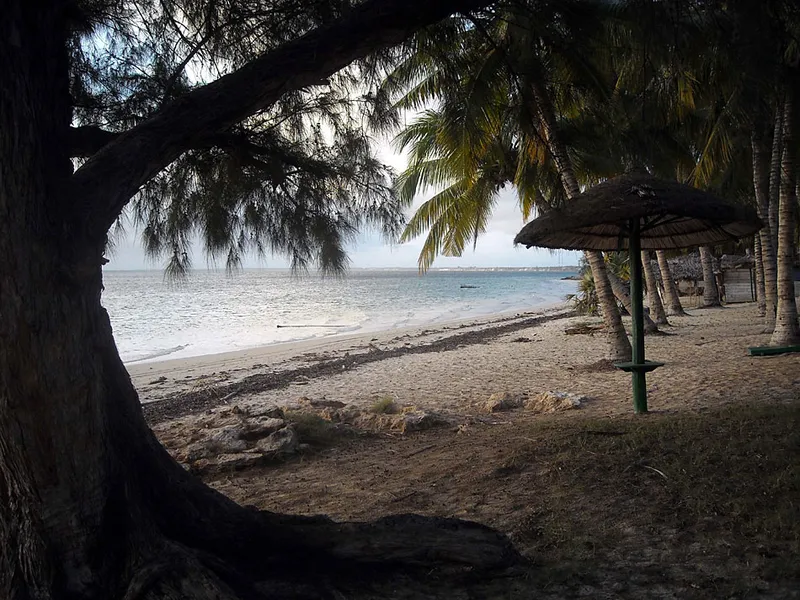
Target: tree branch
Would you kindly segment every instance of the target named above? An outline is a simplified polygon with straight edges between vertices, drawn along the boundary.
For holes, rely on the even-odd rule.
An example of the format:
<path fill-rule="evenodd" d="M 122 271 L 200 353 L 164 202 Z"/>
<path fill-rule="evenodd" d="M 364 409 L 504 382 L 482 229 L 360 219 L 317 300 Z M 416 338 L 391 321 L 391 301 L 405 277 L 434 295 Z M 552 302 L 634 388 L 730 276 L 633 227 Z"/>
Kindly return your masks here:
<path fill-rule="evenodd" d="M 69 155 L 73 158 L 91 157 L 106 145 L 120 136 L 120 133 L 110 132 L 99 127 L 95 126 L 81 126 L 69 129 L 68 135 Z"/>
<path fill-rule="evenodd" d="M 315 29 L 300 38 L 266 54 L 234 72 L 189 93 L 166 106 L 149 119 L 121 135 L 89 159 L 72 177 L 72 195 L 76 209 L 82 213 L 75 216 L 84 233 L 93 238 L 104 236 L 126 204 L 141 186 L 190 148 L 202 137 L 214 132 L 222 132 L 254 113 L 274 103 L 284 93 L 314 84 L 367 54 L 402 42 L 417 30 L 459 11 L 466 11 L 489 4 L 491 0 L 367 0 L 329 26 Z"/>

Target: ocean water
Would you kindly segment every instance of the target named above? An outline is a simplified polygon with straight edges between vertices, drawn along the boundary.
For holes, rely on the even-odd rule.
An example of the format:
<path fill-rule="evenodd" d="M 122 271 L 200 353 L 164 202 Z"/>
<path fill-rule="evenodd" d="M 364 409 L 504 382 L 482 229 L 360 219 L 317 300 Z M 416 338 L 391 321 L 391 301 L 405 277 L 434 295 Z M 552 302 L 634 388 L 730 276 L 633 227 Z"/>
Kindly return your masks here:
<path fill-rule="evenodd" d="M 560 302 L 575 289 L 575 282 L 561 280 L 568 272 L 439 270 L 420 275 L 414 270 L 351 270 L 345 278 L 323 278 L 316 275 L 297 276 L 286 270 L 252 269 L 229 275 L 222 271 L 196 271 L 179 284 L 167 282 L 161 271 L 105 271 L 103 303 L 109 313 L 119 351 L 125 362 L 164 360 L 239 350 L 269 344 L 319 337 L 433 324 L 497 313 L 535 309 Z"/>

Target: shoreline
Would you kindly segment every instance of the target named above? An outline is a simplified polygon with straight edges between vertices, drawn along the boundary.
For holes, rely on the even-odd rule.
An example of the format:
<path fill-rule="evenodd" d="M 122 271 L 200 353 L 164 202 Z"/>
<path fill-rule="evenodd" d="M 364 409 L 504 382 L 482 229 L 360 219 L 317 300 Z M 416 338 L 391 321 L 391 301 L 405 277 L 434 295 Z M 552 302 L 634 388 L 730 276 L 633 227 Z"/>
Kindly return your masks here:
<path fill-rule="evenodd" d="M 132 373 L 148 421 L 159 430 L 180 417 L 206 412 L 214 407 L 237 406 L 245 410 L 275 407 L 291 410 L 308 402 L 331 403 L 363 411 L 380 402 L 392 401 L 399 410 L 416 410 L 444 415 L 451 419 L 486 419 L 486 404 L 495 393 L 532 396 L 551 390 L 587 397 L 578 413 L 599 416 L 629 415 L 632 409 L 630 376 L 610 366 L 599 317 L 574 316 L 562 307 L 548 311 L 469 321 L 458 326 L 386 332 L 319 344 L 292 345 L 279 351 L 269 347 L 232 358 L 224 355 L 154 364 Z M 690 310 L 688 316 L 670 318 L 672 326 L 663 328 L 668 335 L 647 336 L 647 358 L 664 362 L 666 366 L 648 375 L 648 398 L 651 413 L 688 409 L 693 410 L 740 401 L 748 396 L 781 401 L 794 395 L 798 385 L 797 354 L 764 358 L 747 356 L 747 348 L 768 342 L 754 304 Z"/>
<path fill-rule="evenodd" d="M 125 364 L 139 393 L 146 417 L 152 423 L 207 409 L 240 394 L 252 394 L 289 386 L 297 376 L 306 380 L 325 377 L 366 364 L 407 355 L 446 351 L 458 347 L 487 342 L 501 335 L 535 326 L 539 323 L 570 318 L 576 315 L 568 303 L 561 302 L 535 307 L 528 311 L 511 311 L 440 323 L 430 326 L 419 326 L 271 344 L 238 351 L 145 363 Z"/>
<path fill-rule="evenodd" d="M 284 341 L 270 342 L 239 349 L 180 357 L 170 357 L 171 351 L 169 353 L 123 361 L 128 373 L 150 371 L 153 366 L 169 363 L 184 369 L 187 364 L 202 364 L 207 361 L 214 362 L 223 362 L 245 358 L 254 353 L 266 356 L 286 354 L 349 341 L 388 335 L 403 335 L 425 330 L 445 330 L 463 326 L 468 323 L 482 322 L 489 323 L 515 316 L 544 313 L 549 311 L 569 308 L 569 301 L 559 300 L 544 302 L 530 306 L 513 308 L 497 312 L 480 313 L 459 318 L 398 327 L 392 327 L 381 329 L 362 329 L 340 333 L 333 332 L 328 334 Z M 284 325 L 277 325 L 276 327 L 291 327 Z"/>

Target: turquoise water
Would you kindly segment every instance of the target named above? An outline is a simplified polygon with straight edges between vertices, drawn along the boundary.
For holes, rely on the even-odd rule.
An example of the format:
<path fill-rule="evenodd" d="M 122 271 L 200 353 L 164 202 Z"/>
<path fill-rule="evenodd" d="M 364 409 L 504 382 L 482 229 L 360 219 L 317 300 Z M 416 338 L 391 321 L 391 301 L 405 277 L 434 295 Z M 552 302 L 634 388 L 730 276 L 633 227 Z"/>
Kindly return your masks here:
<path fill-rule="evenodd" d="M 127 362 L 187 357 L 249 348 L 274 343 L 356 332 L 366 332 L 432 324 L 503 312 L 527 310 L 560 302 L 575 289 L 575 282 L 562 280 L 569 272 L 438 270 L 421 276 L 414 270 L 353 270 L 344 278 L 323 278 L 313 275 L 297 277 L 284 270 L 253 269 L 229 275 L 222 271 L 197 271 L 181 284 L 168 283 L 160 271 L 106 271 L 103 303 L 109 312 L 121 357 Z"/>

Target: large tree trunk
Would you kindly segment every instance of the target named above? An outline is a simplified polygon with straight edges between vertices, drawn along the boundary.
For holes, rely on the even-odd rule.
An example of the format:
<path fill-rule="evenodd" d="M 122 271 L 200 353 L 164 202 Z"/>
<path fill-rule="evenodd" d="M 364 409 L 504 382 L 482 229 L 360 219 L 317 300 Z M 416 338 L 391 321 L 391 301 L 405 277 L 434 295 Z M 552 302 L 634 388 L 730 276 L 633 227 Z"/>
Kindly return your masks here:
<path fill-rule="evenodd" d="M 765 317 L 766 313 L 765 287 L 762 248 L 760 234 L 756 233 L 754 236 L 754 249 L 753 247 L 756 279 L 756 299 L 759 316 Z"/>
<path fill-rule="evenodd" d="M 781 346 L 796 344 L 800 339 L 798 324 L 798 316 L 794 289 L 793 266 L 795 256 L 796 166 L 795 132 L 796 120 L 793 91 L 788 89 L 785 101 L 783 121 L 783 155 L 781 167 L 781 177 L 779 211 L 777 264 L 778 268 L 777 286 L 778 296 L 775 327 L 770 341 L 772 345 Z"/>
<path fill-rule="evenodd" d="M 632 349 L 625 330 L 601 252 L 586 251 L 585 255 L 591 268 L 601 312 L 606 328 L 610 360 L 617 361 L 630 361 L 632 354 Z M 561 181 L 568 198 L 572 199 L 580 194 L 580 188 L 566 147 L 558 132 L 555 115 L 549 93 L 541 80 L 532 85 L 537 114 L 549 149 L 558 170 Z"/>
<path fill-rule="evenodd" d="M 767 167 L 769 163 L 770 154 L 758 129 L 754 128 L 751 137 L 753 164 L 753 174 L 754 190 L 758 214 L 762 221 L 764 227 L 755 235 L 759 238 L 762 260 L 761 264 L 763 272 L 765 313 L 765 332 L 770 333 L 774 330 L 777 305 L 777 267 L 772 232 L 770 224 L 770 182 Z"/>
<path fill-rule="evenodd" d="M 713 264 L 714 259 L 712 251 L 709 247 L 705 246 L 699 247 L 703 274 L 704 289 L 703 296 L 703 302 L 705 307 L 720 306 L 720 302 L 719 291 L 717 287 Z"/>
<path fill-rule="evenodd" d="M 70 119 L 64 5 L 37 1 L 7 3 L 0 24 L 0 64 L 4 65 L 0 90 L 0 436 L 0 599 L 96 599 L 337 597 L 333 584 L 399 569 L 428 569 L 440 564 L 460 568 L 501 567 L 517 559 L 506 538 L 482 526 L 461 521 L 399 517 L 371 524 L 337 524 L 323 518 L 292 518 L 242 508 L 192 477 L 161 447 L 145 423 L 136 393 L 117 353 L 108 316 L 101 305 L 104 236 L 89 228 L 77 207 L 82 198 L 70 194 L 72 169 L 65 143 Z"/>
<path fill-rule="evenodd" d="M 650 310 L 650 315 L 657 325 L 669 325 L 666 313 L 659 293 L 658 286 L 649 251 L 641 251 L 641 257 L 648 296 L 648 303 Z"/>
<path fill-rule="evenodd" d="M 666 302 L 667 314 L 673 316 L 684 316 L 687 314 L 684 310 L 681 303 L 677 286 L 672 276 L 665 251 L 661 250 L 657 250 L 656 255 L 664 291 Z"/>
<path fill-rule="evenodd" d="M 629 314 L 633 314 L 631 296 L 628 288 L 613 272 L 608 272 L 608 277 L 615 297 L 625 308 Z M 657 326 L 650 316 L 645 313 L 643 315 L 644 333 L 649 334 L 654 333 L 658 333 L 659 331 Z"/>

